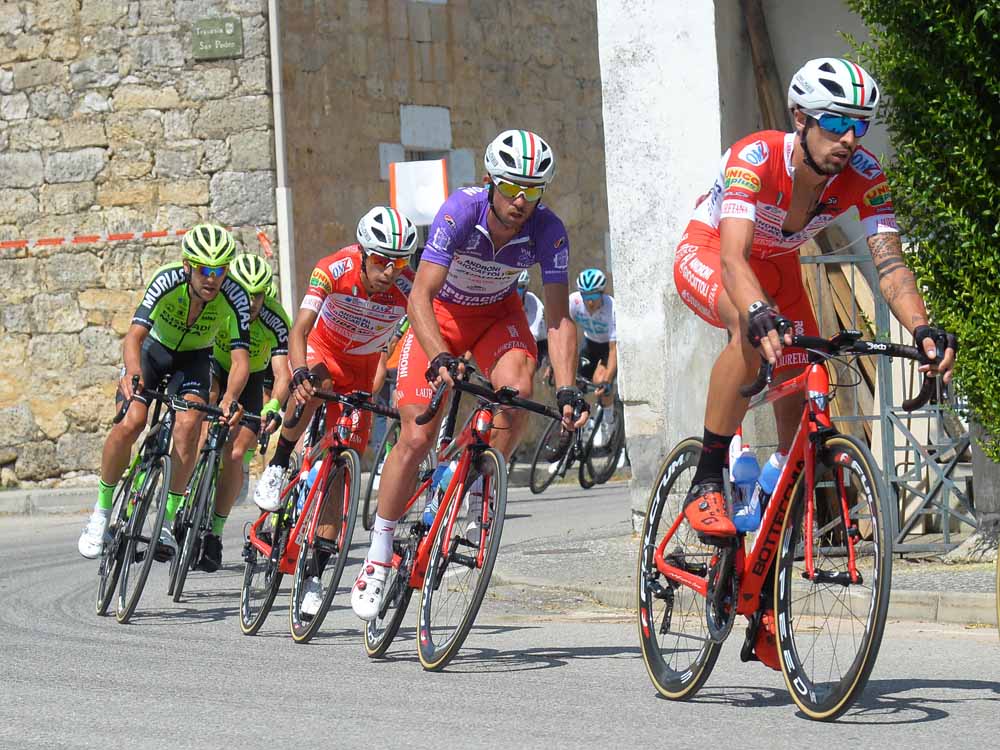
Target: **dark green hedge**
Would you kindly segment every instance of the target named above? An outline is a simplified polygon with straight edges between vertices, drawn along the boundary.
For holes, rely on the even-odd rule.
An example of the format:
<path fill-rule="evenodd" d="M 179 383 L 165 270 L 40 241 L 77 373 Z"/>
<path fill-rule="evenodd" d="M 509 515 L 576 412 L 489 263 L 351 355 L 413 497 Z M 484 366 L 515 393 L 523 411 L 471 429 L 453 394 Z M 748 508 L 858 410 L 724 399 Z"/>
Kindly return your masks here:
<path fill-rule="evenodd" d="M 888 126 L 897 155 L 887 167 L 897 214 L 904 232 L 916 251 L 907 259 L 919 278 L 933 320 L 959 335 L 961 349 L 956 368 L 957 382 L 980 422 L 993 436 L 1000 436 L 1000 130 L 1000 0 L 969 2 L 938 0 L 848 0 L 871 30 L 872 42 L 854 46 L 886 96 L 879 114 Z M 988 451 L 995 460 L 1000 456 L 1000 445 L 995 439 Z"/>

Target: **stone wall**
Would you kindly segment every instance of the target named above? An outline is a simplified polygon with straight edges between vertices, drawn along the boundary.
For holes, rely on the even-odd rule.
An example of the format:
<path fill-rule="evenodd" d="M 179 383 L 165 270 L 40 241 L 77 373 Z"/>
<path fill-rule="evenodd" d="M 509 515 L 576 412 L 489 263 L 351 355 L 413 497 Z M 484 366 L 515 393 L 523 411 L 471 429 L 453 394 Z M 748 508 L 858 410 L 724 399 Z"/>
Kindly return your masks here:
<path fill-rule="evenodd" d="M 282 55 L 290 182 L 294 193 L 297 281 L 301 291 L 315 260 L 353 240 L 356 221 L 372 205 L 390 199 L 384 168 L 387 155 L 396 160 L 423 147 L 433 158 L 448 157 L 453 190 L 457 181 L 477 183 L 483 174 L 482 157 L 486 144 L 504 128 L 524 128 L 536 131 L 551 143 L 557 158 L 557 175 L 545 199 L 567 224 L 571 247 L 571 274 L 589 265 L 605 266 L 605 239 L 608 225 L 596 11 L 593 0 L 500 2 L 489 0 L 450 0 L 444 4 L 387 0 L 332 0 L 322 3 L 293 0 L 282 3 Z M 402 132 L 401 106 L 447 107 L 444 132 Z M 540 288 L 536 273 L 532 288 Z"/>
<path fill-rule="evenodd" d="M 0 4 L 0 240 L 188 227 L 207 218 L 235 226 L 250 250 L 258 249 L 252 228 L 257 223 L 274 238 L 275 204 L 266 0 L 42 0 Z M 121 356 L 120 338 L 126 331 L 141 287 L 160 263 L 178 258 L 177 239 L 147 243 L 106 243 L 68 248 L 0 249 L 0 481 L 3 485 L 63 482 L 96 472 L 103 440 L 113 414 L 114 385 Z M 241 58 L 204 62 L 193 60 L 191 30 L 194 20 L 233 15 L 242 20 L 244 53 Z"/>

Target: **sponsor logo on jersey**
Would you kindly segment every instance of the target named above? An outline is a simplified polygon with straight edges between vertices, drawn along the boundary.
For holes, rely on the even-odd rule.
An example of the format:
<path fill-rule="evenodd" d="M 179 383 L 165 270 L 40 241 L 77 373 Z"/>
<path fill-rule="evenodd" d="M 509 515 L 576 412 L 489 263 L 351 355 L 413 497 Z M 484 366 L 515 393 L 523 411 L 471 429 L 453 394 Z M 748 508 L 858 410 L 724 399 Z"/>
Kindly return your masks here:
<path fill-rule="evenodd" d="M 445 222 L 453 228 L 458 227 L 453 217 L 448 214 L 444 214 L 443 218 Z"/>
<path fill-rule="evenodd" d="M 518 330 L 516 326 L 512 324 L 507 325 L 508 334 L 512 337 L 518 337 Z"/>
<path fill-rule="evenodd" d="M 451 237 L 447 231 L 442 227 L 436 227 L 432 240 L 427 245 L 444 252 L 451 240 Z"/>
<path fill-rule="evenodd" d="M 330 293 L 333 288 L 332 282 L 325 272 L 319 268 L 315 268 L 310 276 L 309 286 L 323 289 L 326 293 Z"/>
<path fill-rule="evenodd" d="M 152 310 L 160 298 L 167 292 L 179 286 L 186 281 L 186 273 L 182 266 L 177 268 L 165 270 L 155 276 L 149 285 L 144 295 L 142 302 L 142 306 Z"/>
<path fill-rule="evenodd" d="M 344 258 L 338 261 L 330 267 L 330 271 L 334 279 L 338 279 L 346 273 L 350 271 L 354 268 L 353 261 L 349 256 L 348 258 Z"/>
<path fill-rule="evenodd" d="M 565 248 L 554 255 L 553 262 L 554 267 L 558 270 L 564 270 L 568 269 L 568 248 Z"/>
<path fill-rule="evenodd" d="M 261 310 L 259 316 L 261 320 L 275 335 L 279 342 L 287 341 L 288 335 L 288 330 L 287 326 L 280 316 L 264 306 Z"/>
<path fill-rule="evenodd" d="M 755 215 L 755 211 L 754 207 L 743 200 L 734 200 L 730 199 L 723 202 L 721 211 L 720 218 L 741 218 L 754 219 Z"/>
<path fill-rule="evenodd" d="M 224 281 L 221 289 L 232 306 L 238 317 L 240 322 L 239 330 L 248 330 L 250 325 L 250 303 L 248 295 L 241 285 L 227 277 Z"/>
<path fill-rule="evenodd" d="M 760 166 L 768 160 L 769 156 L 769 149 L 766 143 L 760 139 L 745 146 L 738 154 L 738 158 L 754 166 Z"/>
<path fill-rule="evenodd" d="M 517 263 L 518 267 L 526 267 L 532 265 L 535 261 L 534 255 L 531 249 L 527 247 L 523 247 L 520 251 L 519 257 Z"/>
<path fill-rule="evenodd" d="M 882 173 L 881 167 L 873 157 L 860 149 L 855 152 L 850 161 L 850 165 L 854 170 L 868 179 L 873 179 Z"/>
<path fill-rule="evenodd" d="M 567 239 L 565 235 L 559 237 L 556 241 L 554 245 L 555 249 L 559 249 L 566 243 Z"/>
<path fill-rule="evenodd" d="M 404 295 L 409 296 L 412 290 L 412 281 L 404 275 L 400 275 L 395 281 L 395 285 Z"/>
<path fill-rule="evenodd" d="M 733 188 L 748 190 L 754 193 L 759 192 L 761 188 L 761 183 L 759 178 L 756 174 L 749 170 L 738 167 L 730 167 L 725 171 L 724 178 L 724 184 L 726 189 Z"/>
<path fill-rule="evenodd" d="M 882 182 L 867 191 L 863 197 L 864 204 L 873 207 L 879 207 L 891 202 L 891 191 L 888 182 Z"/>

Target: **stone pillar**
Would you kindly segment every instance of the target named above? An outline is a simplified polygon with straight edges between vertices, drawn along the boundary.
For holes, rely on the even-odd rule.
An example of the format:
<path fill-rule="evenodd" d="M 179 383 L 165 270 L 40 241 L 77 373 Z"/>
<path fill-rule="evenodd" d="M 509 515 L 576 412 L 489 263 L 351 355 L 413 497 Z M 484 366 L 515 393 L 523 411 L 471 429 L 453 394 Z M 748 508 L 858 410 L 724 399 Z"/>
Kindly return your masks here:
<path fill-rule="evenodd" d="M 710 366 L 725 340 L 687 309 L 675 292 L 672 269 L 673 252 L 698 196 L 708 189 L 721 147 L 719 69 L 716 50 L 715 11 L 713 3 L 670 4 L 669 9 L 654 0 L 598 0 L 598 35 L 602 77 L 605 150 L 621 376 L 633 478 L 631 485 L 633 519 L 641 520 L 654 474 L 669 447 L 685 435 L 701 434 Z"/>

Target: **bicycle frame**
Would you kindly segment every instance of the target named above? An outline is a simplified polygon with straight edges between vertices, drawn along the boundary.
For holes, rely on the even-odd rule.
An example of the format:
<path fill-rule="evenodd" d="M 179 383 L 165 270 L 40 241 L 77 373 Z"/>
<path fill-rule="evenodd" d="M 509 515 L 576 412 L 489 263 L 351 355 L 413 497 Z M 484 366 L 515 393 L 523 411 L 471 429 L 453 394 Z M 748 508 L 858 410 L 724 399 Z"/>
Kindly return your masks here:
<path fill-rule="evenodd" d="M 813 541 L 814 497 L 816 450 L 824 438 L 835 433 L 829 414 L 830 378 L 825 366 L 814 361 L 801 374 L 775 386 L 751 400 L 750 409 L 800 392 L 806 395 L 801 421 L 784 466 L 763 516 L 760 528 L 749 552 L 745 552 L 741 536 L 737 546 L 736 567 L 740 588 L 736 613 L 749 616 L 759 608 L 761 590 L 776 559 L 781 532 L 795 486 L 804 471 L 806 487 L 806 508 L 804 545 L 806 573 L 811 580 L 818 579 L 812 555 Z M 683 511 L 677 517 L 654 553 L 656 568 L 666 577 L 707 597 L 708 578 L 695 575 L 666 561 L 664 556 L 667 546 L 684 519 Z M 844 486 L 838 478 L 838 491 L 842 516 L 846 531 L 849 576 L 853 584 L 858 581 L 854 547 L 856 538 L 851 524 Z"/>

